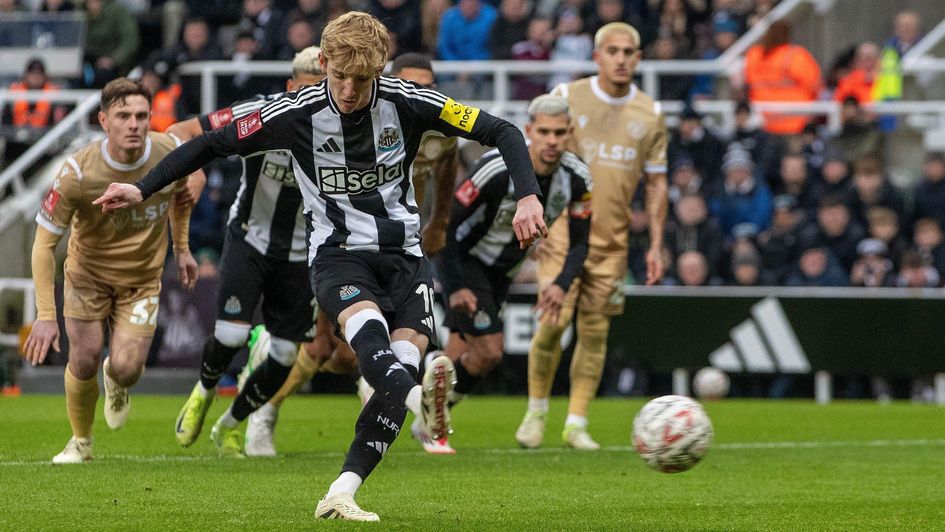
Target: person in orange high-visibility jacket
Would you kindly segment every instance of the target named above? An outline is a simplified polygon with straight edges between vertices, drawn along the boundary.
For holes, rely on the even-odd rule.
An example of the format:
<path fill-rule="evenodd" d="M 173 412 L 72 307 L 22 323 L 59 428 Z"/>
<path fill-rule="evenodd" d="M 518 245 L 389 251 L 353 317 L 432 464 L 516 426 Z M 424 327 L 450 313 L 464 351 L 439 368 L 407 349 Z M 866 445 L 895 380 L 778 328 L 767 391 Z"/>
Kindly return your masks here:
<path fill-rule="evenodd" d="M 61 109 L 55 109 L 48 100 L 30 101 L 22 99 L 13 101 L 10 120 L 14 127 L 43 128 L 50 126 L 53 121 L 63 118 Z M 30 90 L 41 90 L 45 92 L 53 92 L 60 89 L 47 80 L 44 63 L 36 58 L 28 62 L 22 81 L 15 82 L 10 85 L 10 90 L 16 92 L 24 92 Z M 53 117 L 54 113 L 61 116 Z"/>
<path fill-rule="evenodd" d="M 776 21 L 771 26 L 759 44 L 752 47 L 746 52 L 744 76 L 748 92 L 748 98 L 751 103 L 772 102 L 812 102 L 816 100 L 822 84 L 820 67 L 808 50 L 801 46 L 790 43 L 791 28 L 787 21 Z M 800 134 L 809 120 L 809 116 L 766 112 L 764 128 L 769 133 L 781 135 Z"/>
<path fill-rule="evenodd" d="M 151 129 L 155 131 L 163 132 L 171 125 L 177 122 L 177 103 L 180 97 L 182 90 L 180 84 L 172 84 L 154 93 L 152 105 L 151 124 Z"/>
<path fill-rule="evenodd" d="M 856 99 L 858 104 L 862 105 L 873 101 L 873 88 L 877 73 L 880 49 L 875 43 L 867 42 L 859 45 L 856 50 L 852 70 L 847 74 L 839 79 L 833 97 L 834 101 L 842 102 L 851 97 Z"/>

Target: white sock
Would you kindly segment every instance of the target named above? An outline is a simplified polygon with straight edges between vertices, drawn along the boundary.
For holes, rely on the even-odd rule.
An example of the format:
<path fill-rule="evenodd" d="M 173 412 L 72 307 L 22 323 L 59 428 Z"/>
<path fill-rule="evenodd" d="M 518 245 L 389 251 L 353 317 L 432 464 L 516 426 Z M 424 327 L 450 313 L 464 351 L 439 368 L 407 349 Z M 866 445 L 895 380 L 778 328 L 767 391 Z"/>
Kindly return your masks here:
<path fill-rule="evenodd" d="M 565 423 L 566 426 L 571 425 L 575 425 L 581 428 L 586 428 L 588 424 L 588 419 L 584 416 L 580 416 L 572 414 L 568 414 Z"/>
<path fill-rule="evenodd" d="M 549 411 L 549 398 L 537 398 L 529 397 L 528 402 L 528 411 L 532 412 L 536 412 L 544 414 Z"/>
<path fill-rule="evenodd" d="M 420 412 L 422 389 L 420 385 L 415 385 L 408 394 L 405 401 L 405 405 L 410 411 L 418 416 Z"/>
<path fill-rule="evenodd" d="M 232 414 L 232 404 L 220 418 L 219 421 L 221 425 L 228 428 L 232 428 L 236 427 L 240 422 L 234 418 Z"/>
<path fill-rule="evenodd" d="M 332 483 L 326 496 L 328 498 L 341 493 L 347 493 L 353 495 L 357 492 L 363 481 L 361 477 L 352 472 L 342 472 L 340 476 Z"/>
<path fill-rule="evenodd" d="M 205 388 L 201 381 L 198 381 L 197 389 L 202 398 L 206 399 L 215 393 L 215 388 L 211 389 Z"/>
<path fill-rule="evenodd" d="M 258 409 L 253 413 L 259 413 L 260 415 L 264 415 L 271 416 L 277 413 L 278 409 L 276 406 L 268 402 Z"/>

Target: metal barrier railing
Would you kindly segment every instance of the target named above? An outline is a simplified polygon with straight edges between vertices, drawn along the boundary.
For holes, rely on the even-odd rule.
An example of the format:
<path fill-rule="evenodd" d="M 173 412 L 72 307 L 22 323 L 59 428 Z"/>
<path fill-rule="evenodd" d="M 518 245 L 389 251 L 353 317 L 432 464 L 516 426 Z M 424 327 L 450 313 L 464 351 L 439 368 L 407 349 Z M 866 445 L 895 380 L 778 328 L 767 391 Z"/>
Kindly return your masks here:
<path fill-rule="evenodd" d="M 28 324 L 33 322 L 36 317 L 35 297 L 34 284 L 32 279 L 18 278 L 0 278 L 0 295 L 5 291 L 20 291 L 23 295 L 23 324 Z M 15 348 L 19 346 L 19 333 L 4 333 L 0 332 L 0 345 Z"/>

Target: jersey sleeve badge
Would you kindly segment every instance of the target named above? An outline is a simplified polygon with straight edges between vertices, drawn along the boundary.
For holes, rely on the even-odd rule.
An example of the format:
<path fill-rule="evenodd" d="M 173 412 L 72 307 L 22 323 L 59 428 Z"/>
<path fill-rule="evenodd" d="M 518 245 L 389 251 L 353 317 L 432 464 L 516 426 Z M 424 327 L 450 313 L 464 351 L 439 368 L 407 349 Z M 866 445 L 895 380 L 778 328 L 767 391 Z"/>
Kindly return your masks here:
<path fill-rule="evenodd" d="M 478 108 L 461 104 L 455 101 L 451 98 L 448 98 L 442 109 L 439 118 L 445 122 L 453 126 L 466 132 L 471 132 L 480 112 Z"/>
<path fill-rule="evenodd" d="M 262 128 L 262 123 L 260 111 L 259 110 L 236 121 L 237 131 L 237 135 L 239 140 L 245 139 Z"/>
<path fill-rule="evenodd" d="M 230 123 L 233 119 L 233 114 L 231 108 L 225 108 L 213 112 L 208 115 L 208 119 L 212 129 L 218 129 Z"/>
<path fill-rule="evenodd" d="M 480 193 L 479 188 L 474 185 L 472 181 L 466 180 L 457 190 L 455 194 L 456 199 L 465 207 L 469 207 L 478 197 Z"/>

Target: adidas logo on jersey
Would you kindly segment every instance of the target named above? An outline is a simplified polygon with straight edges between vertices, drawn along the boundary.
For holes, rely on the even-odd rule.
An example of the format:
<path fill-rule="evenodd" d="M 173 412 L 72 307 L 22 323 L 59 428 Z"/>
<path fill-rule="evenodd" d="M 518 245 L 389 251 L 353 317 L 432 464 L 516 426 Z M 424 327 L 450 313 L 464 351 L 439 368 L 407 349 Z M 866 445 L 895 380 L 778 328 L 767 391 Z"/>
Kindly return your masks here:
<path fill-rule="evenodd" d="M 354 195 L 373 191 L 386 184 L 402 179 L 404 174 L 402 161 L 392 166 L 387 166 L 379 163 L 375 168 L 363 171 L 351 170 L 347 166 L 335 167 L 319 167 L 319 189 L 326 194 L 349 194 Z"/>
<path fill-rule="evenodd" d="M 342 151 L 341 149 L 333 138 L 329 138 L 329 139 L 314 151 L 324 153 L 339 153 Z"/>

